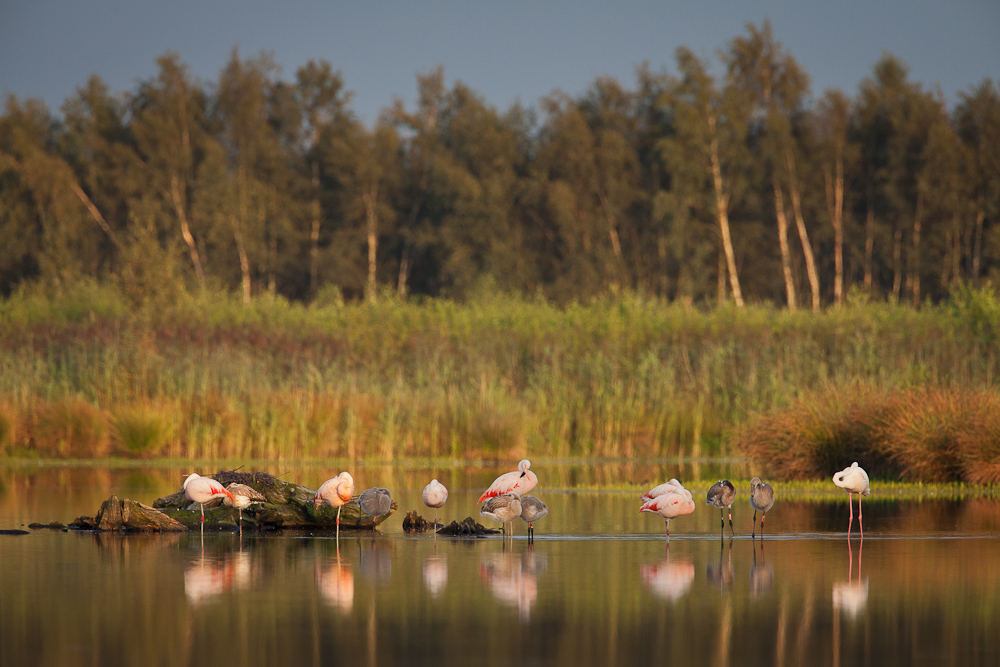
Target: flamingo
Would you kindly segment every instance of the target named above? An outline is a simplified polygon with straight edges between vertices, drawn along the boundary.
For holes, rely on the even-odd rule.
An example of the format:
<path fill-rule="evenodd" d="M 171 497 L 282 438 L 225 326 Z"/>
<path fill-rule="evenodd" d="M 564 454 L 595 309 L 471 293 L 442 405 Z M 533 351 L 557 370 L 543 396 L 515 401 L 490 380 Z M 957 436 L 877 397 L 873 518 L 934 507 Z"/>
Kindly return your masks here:
<path fill-rule="evenodd" d="M 337 539 L 339 540 L 340 513 L 343 505 L 351 500 L 354 490 L 354 480 L 350 473 L 345 471 L 340 473 L 339 475 L 324 482 L 317 491 L 314 497 L 314 505 L 317 509 L 321 504 L 325 503 L 332 507 L 336 507 L 338 511 L 336 523 L 337 529 Z"/>
<path fill-rule="evenodd" d="M 506 525 L 521 515 L 522 511 L 522 506 L 520 498 L 516 493 L 510 493 L 489 498 L 481 507 L 481 516 L 490 518 L 501 523 L 504 534 Z"/>
<path fill-rule="evenodd" d="M 639 511 L 655 513 L 665 519 L 666 531 L 666 537 L 669 547 L 669 521 L 674 518 L 693 513 L 696 508 L 690 492 L 678 483 L 672 484 L 677 480 L 672 480 L 670 484 L 673 488 L 657 495 L 643 504 Z M 656 487 L 650 493 L 660 488 Z"/>
<path fill-rule="evenodd" d="M 756 515 L 757 511 L 762 511 L 761 527 L 763 539 L 763 529 L 766 512 L 770 510 L 774 504 L 775 500 L 774 491 L 770 484 L 761 481 L 759 477 L 754 477 L 751 481 L 751 487 L 750 502 L 754 509 L 754 513 L 752 534 L 752 538 L 755 538 L 756 520 Z"/>
<path fill-rule="evenodd" d="M 661 495 L 678 492 L 686 495 L 690 499 L 691 495 L 676 478 L 672 479 L 651 489 L 642 495 L 641 498 L 644 502 L 648 502 Z"/>
<path fill-rule="evenodd" d="M 358 503 L 360 507 L 365 513 L 374 518 L 387 514 L 390 511 L 392 502 L 390 490 L 384 488 L 374 487 L 363 492 L 359 498 Z"/>
<path fill-rule="evenodd" d="M 736 496 L 736 490 L 733 484 L 728 479 L 718 481 L 708 490 L 706 498 L 706 504 L 712 505 L 720 509 L 720 520 L 723 531 L 725 523 L 722 517 L 722 511 L 725 507 L 729 509 L 729 524 L 731 528 L 731 533 L 734 535 L 731 513 L 731 508 Z"/>
<path fill-rule="evenodd" d="M 507 473 L 498 477 L 480 497 L 477 503 L 482 504 L 486 499 L 512 493 L 519 496 L 529 493 L 538 483 L 537 476 L 529 470 L 531 464 L 528 459 L 524 459 L 519 462 L 517 471 Z"/>
<path fill-rule="evenodd" d="M 233 482 L 225 488 L 232 493 L 232 498 L 226 496 L 223 500 L 224 504 L 236 507 L 239 513 L 239 521 L 240 531 L 242 534 L 242 509 L 249 507 L 249 505 L 256 503 L 266 502 L 266 497 L 250 486 Z"/>
<path fill-rule="evenodd" d="M 191 473 L 185 480 L 183 487 L 185 497 L 191 501 L 199 503 L 201 510 L 201 519 L 202 529 L 205 520 L 204 509 L 204 504 L 211 501 L 216 498 L 233 498 L 233 494 L 214 479 L 200 476 L 198 473 Z"/>
<path fill-rule="evenodd" d="M 528 532 L 529 540 L 533 540 L 533 528 L 532 523 L 541 519 L 547 515 L 548 509 L 544 502 L 533 496 L 527 495 L 520 498 L 521 506 L 521 511 L 520 518 L 528 524 Z"/>
<path fill-rule="evenodd" d="M 448 489 L 435 478 L 423 489 L 422 496 L 423 501 L 427 507 L 436 509 L 435 514 L 434 525 L 436 530 L 438 513 L 436 511 L 445 504 L 448 498 Z"/>
<path fill-rule="evenodd" d="M 861 501 L 861 496 L 870 496 L 869 478 L 865 470 L 858 466 L 857 462 L 853 462 L 851 466 L 837 473 L 833 477 L 833 481 L 835 485 L 848 491 L 849 497 L 849 510 L 850 512 L 848 538 L 849 540 L 853 518 L 853 509 L 851 495 L 853 493 L 858 493 L 859 497 L 859 530 L 863 536 Z"/>

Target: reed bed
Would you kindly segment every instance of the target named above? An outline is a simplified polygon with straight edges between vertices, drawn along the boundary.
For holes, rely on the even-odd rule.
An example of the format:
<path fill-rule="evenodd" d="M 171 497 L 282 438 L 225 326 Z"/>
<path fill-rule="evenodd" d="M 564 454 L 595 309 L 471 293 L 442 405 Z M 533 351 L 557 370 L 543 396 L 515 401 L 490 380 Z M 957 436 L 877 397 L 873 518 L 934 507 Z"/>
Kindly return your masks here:
<path fill-rule="evenodd" d="M 849 386 L 802 396 L 791 405 L 751 419 L 735 442 L 735 448 L 759 463 L 780 479 L 808 479 L 831 475 L 856 460 L 874 479 L 982 484 L 1000 484 L 1000 394 L 995 389 L 941 388 L 896 388 L 886 391 L 867 386 Z"/>
<path fill-rule="evenodd" d="M 718 456 L 757 450 L 732 441 L 755 415 L 802 404 L 829 387 L 870 386 L 873 393 L 926 387 L 941 391 L 992 392 L 1000 367 L 996 298 L 972 291 L 946 304 L 918 309 L 865 302 L 822 313 L 793 313 L 764 306 L 701 311 L 629 294 L 561 307 L 542 300 L 487 293 L 468 303 L 382 299 L 376 303 L 346 303 L 330 294 L 308 306 L 266 296 L 245 305 L 228 294 L 206 292 L 135 304 L 111 287 L 84 283 L 54 294 L 24 291 L 0 302 L 0 451 L 13 456 L 68 457 L 123 456 L 229 460 L 314 461 L 337 458 L 389 461 L 416 458 L 483 460 L 521 458 Z M 987 468 L 998 459 L 993 448 L 978 452 Z M 905 465 L 886 449 L 886 470 Z M 913 422 L 914 432 L 931 426 Z"/>

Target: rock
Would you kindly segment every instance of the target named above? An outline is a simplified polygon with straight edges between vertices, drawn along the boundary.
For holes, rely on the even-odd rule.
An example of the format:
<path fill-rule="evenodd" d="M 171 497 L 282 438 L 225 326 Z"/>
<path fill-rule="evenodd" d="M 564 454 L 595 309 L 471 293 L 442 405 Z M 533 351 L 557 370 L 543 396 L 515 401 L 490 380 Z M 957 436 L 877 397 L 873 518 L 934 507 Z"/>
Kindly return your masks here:
<path fill-rule="evenodd" d="M 402 523 L 403 530 L 406 532 L 422 532 L 432 528 L 432 524 L 426 520 L 415 511 L 407 512 L 407 513 Z"/>
<path fill-rule="evenodd" d="M 120 500 L 114 495 L 103 503 L 100 510 L 93 520 L 97 530 L 108 531 L 150 531 L 159 532 L 184 531 L 188 528 L 157 509 L 129 499 Z"/>
<path fill-rule="evenodd" d="M 216 474 L 215 479 L 223 478 L 229 483 L 236 482 L 246 484 L 263 494 L 267 502 L 252 505 L 243 510 L 243 525 L 261 530 L 280 529 L 336 530 L 337 510 L 326 505 L 316 508 L 313 502 L 315 490 L 278 479 L 265 473 L 240 473 L 229 471 Z M 191 503 L 181 491 L 154 500 L 152 508 L 130 500 L 120 501 L 114 496 L 108 499 L 95 517 L 80 517 L 70 524 L 71 528 L 82 530 L 170 530 L 201 529 L 201 509 L 198 503 Z M 391 516 L 399 506 L 393 500 L 387 513 L 373 518 L 361 511 L 356 497 L 341 507 L 340 519 L 341 529 L 359 529 L 372 530 Z M 212 530 L 239 530 L 237 510 L 218 499 L 204 505 L 205 515 L 204 529 Z"/>
<path fill-rule="evenodd" d="M 493 529 L 489 529 L 474 521 L 471 517 L 468 517 L 460 522 L 452 521 L 452 523 L 439 529 L 436 533 L 446 536 L 480 536 L 498 534 L 500 531 Z"/>
<path fill-rule="evenodd" d="M 0 535 L 26 535 L 30 534 L 29 531 L 22 530 L 16 529 L 7 529 L 3 530 L 0 530 Z"/>
<path fill-rule="evenodd" d="M 47 524 L 35 523 L 28 524 L 28 529 L 52 529 L 61 530 L 66 527 L 61 523 L 57 521 L 53 521 Z"/>

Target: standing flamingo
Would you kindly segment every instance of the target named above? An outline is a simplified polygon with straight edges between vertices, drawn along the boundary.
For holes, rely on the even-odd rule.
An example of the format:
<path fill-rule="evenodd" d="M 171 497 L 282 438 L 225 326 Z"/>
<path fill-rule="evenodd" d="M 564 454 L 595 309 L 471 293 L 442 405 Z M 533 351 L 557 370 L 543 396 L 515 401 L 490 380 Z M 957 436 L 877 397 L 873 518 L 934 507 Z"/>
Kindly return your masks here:
<path fill-rule="evenodd" d="M 835 485 L 848 491 L 849 497 L 849 512 L 850 510 L 848 538 L 849 540 L 853 518 L 853 509 L 851 495 L 853 493 L 858 493 L 859 497 L 859 529 L 863 539 L 863 532 L 861 502 L 861 496 L 870 496 L 869 478 L 865 470 L 858 466 L 857 462 L 853 462 L 851 466 L 837 473 L 833 477 L 833 481 Z"/>
<path fill-rule="evenodd" d="M 686 494 L 690 500 L 691 495 L 676 478 L 672 479 L 651 489 L 643 494 L 641 498 L 644 502 L 648 502 L 661 495 L 669 493 L 677 493 Z"/>
<path fill-rule="evenodd" d="M 498 477 L 480 497 L 477 503 L 481 504 L 485 499 L 512 493 L 521 496 L 530 492 L 538 483 L 537 476 L 529 470 L 531 464 L 528 459 L 524 459 L 519 462 L 517 471 L 507 473 Z"/>
<path fill-rule="evenodd" d="M 520 498 L 522 508 L 520 518 L 528 524 L 528 533 L 529 541 L 533 541 L 533 523 L 545 517 L 548 513 L 548 509 L 544 502 L 534 496 L 527 495 Z"/>
<path fill-rule="evenodd" d="M 365 513 L 374 518 L 390 513 L 392 501 L 391 493 L 388 489 L 376 487 L 367 490 L 360 495 L 358 501 L 359 506 Z"/>
<path fill-rule="evenodd" d="M 490 497 L 482 506 L 480 514 L 485 517 L 490 518 L 501 523 L 503 533 L 506 533 L 506 525 L 520 516 L 522 512 L 522 508 L 520 497 L 514 493 Z"/>
<path fill-rule="evenodd" d="M 201 519 L 202 529 L 205 520 L 204 509 L 204 504 L 211 501 L 216 498 L 223 498 L 227 497 L 232 499 L 233 494 L 224 487 L 217 481 L 211 478 L 203 477 L 196 473 L 191 473 L 186 479 L 183 485 L 184 495 L 188 500 L 199 503 L 201 508 Z"/>
<path fill-rule="evenodd" d="M 755 538 L 756 520 L 756 514 L 759 510 L 762 514 L 760 527 L 761 527 L 763 540 L 763 534 L 764 520 L 767 512 L 773 507 L 775 500 L 774 490 L 770 484 L 761 481 L 759 477 L 754 477 L 751 481 L 751 487 L 750 502 L 754 510 L 752 537 Z"/>
<path fill-rule="evenodd" d="M 725 522 L 722 516 L 722 511 L 725 507 L 729 509 L 729 524 L 731 529 L 731 533 L 734 535 L 731 513 L 731 508 L 736 496 L 736 490 L 733 484 L 728 479 L 718 481 L 708 490 L 706 498 L 706 504 L 712 505 L 720 509 L 720 520 L 723 531 Z"/>
<path fill-rule="evenodd" d="M 677 481 L 672 479 L 670 484 L 673 488 L 657 495 L 643 505 L 638 511 L 655 513 L 665 519 L 667 544 L 669 548 L 669 521 L 674 518 L 693 513 L 696 508 L 690 492 L 678 483 L 672 484 Z M 660 488 L 656 486 L 650 493 Z"/>
<path fill-rule="evenodd" d="M 239 513 L 239 525 L 241 535 L 242 533 L 242 509 L 254 503 L 266 502 L 266 497 L 250 486 L 233 482 L 225 488 L 232 493 L 232 498 L 227 497 L 222 500 L 225 504 L 236 507 Z"/>
<path fill-rule="evenodd" d="M 427 507 L 436 509 L 435 514 L 434 525 L 436 531 L 438 514 L 437 510 L 445 504 L 448 498 L 448 489 L 436 479 L 431 479 L 433 480 L 424 487 L 422 494 L 423 501 Z"/>
<path fill-rule="evenodd" d="M 314 506 L 318 508 L 321 504 L 325 503 L 332 507 L 336 507 L 338 511 L 336 523 L 337 529 L 336 534 L 339 541 L 340 514 L 343 505 L 352 499 L 354 491 L 354 480 L 350 473 L 345 471 L 340 473 L 339 475 L 324 482 L 317 491 L 314 497 Z"/>

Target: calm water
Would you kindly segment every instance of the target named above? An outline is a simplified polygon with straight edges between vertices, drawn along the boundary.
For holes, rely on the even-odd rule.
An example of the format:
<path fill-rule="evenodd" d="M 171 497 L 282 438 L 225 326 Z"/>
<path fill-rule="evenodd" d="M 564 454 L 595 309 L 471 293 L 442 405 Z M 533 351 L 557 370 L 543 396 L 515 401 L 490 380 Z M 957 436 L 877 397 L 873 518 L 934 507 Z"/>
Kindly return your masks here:
<path fill-rule="evenodd" d="M 647 463 L 621 466 L 537 466 L 541 482 L 536 494 L 547 502 L 551 514 L 536 525 L 536 540 L 529 545 L 522 522 L 512 543 L 497 538 L 456 540 L 404 534 L 400 524 L 406 509 L 429 515 L 418 494 L 432 474 L 453 488 L 441 519 L 474 517 L 477 494 L 501 470 L 493 467 L 460 469 L 355 468 L 358 489 L 380 484 L 392 488 L 401 508 L 376 535 L 347 533 L 340 538 L 303 533 L 128 536 L 37 530 L 26 536 L 0 536 L 0 665 L 49 665 L 398 664 L 561 664 L 834 665 L 1000 665 L 1000 502 L 993 500 L 895 502 L 878 499 L 877 487 L 864 507 L 865 539 L 846 541 L 847 503 L 782 501 L 780 485 L 764 542 L 749 539 L 751 515 L 744 488 L 733 511 L 737 536 L 720 538 L 718 512 L 700 504 L 695 514 L 672 522 L 669 550 L 659 518 L 639 513 L 636 494 L 553 490 L 623 479 L 658 481 L 693 471 Z M 0 468 L 0 529 L 91 514 L 110 493 L 147 502 L 178 488 L 184 470 Z M 294 469 L 287 478 L 313 486 L 338 470 Z"/>

